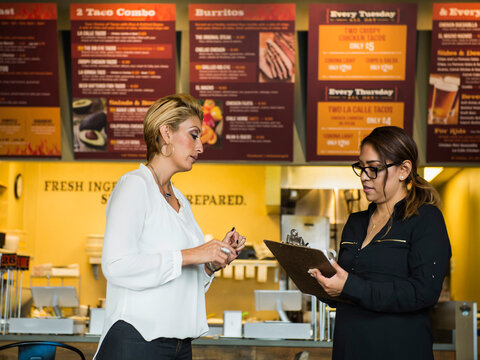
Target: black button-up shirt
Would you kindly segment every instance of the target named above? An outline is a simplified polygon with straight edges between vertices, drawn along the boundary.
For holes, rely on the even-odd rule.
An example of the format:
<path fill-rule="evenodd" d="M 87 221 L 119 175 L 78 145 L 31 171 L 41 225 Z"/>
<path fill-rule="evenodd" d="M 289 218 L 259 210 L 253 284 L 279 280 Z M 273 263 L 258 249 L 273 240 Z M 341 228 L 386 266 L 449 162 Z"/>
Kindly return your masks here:
<path fill-rule="evenodd" d="M 402 216 L 405 202 L 401 200 L 395 207 L 392 223 L 386 225 L 366 247 L 360 248 L 366 236 L 369 220 L 377 205 L 372 203 L 366 211 L 351 214 L 343 230 L 339 256 L 339 265 L 350 273 L 340 297 L 349 300 L 354 304 L 337 303 L 337 308 L 334 339 L 333 359 L 375 360 L 413 359 L 424 360 L 433 359 L 432 338 L 429 314 L 429 309 L 438 301 L 451 253 L 450 244 L 443 216 L 436 206 L 423 204 L 418 210 L 419 214 L 404 220 Z"/>

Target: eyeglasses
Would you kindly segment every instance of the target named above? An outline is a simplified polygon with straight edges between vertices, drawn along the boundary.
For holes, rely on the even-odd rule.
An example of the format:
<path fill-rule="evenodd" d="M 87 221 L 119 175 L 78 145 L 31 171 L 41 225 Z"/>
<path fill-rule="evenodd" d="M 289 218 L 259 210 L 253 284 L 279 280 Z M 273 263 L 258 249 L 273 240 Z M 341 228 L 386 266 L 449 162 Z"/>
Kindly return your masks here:
<path fill-rule="evenodd" d="M 393 163 L 376 167 L 370 166 L 364 167 L 360 165 L 360 162 L 355 162 L 357 163 L 352 164 L 352 168 L 356 175 L 360 177 L 364 171 L 368 178 L 372 179 L 376 179 L 379 171 L 382 171 L 387 169 L 390 167 L 399 165 L 399 163 Z"/>

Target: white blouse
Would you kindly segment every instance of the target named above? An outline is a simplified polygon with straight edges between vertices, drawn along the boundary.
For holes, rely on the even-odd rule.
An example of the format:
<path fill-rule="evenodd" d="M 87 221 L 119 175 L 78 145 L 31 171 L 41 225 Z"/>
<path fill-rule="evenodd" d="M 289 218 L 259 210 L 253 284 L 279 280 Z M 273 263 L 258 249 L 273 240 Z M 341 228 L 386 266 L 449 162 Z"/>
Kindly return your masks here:
<path fill-rule="evenodd" d="M 172 188 L 180 204 L 180 209 L 178 213 L 172 208 L 160 192 L 152 174 L 146 166 L 141 164 L 139 168 L 122 176 L 116 185 L 108 201 L 106 212 L 106 226 L 103 246 L 102 263 L 102 270 L 107 280 L 106 317 L 99 347 L 111 326 L 118 320 L 123 320 L 134 326 L 148 342 L 158 337 L 177 338 L 197 338 L 208 331 L 206 317 L 205 294 L 213 278 L 206 273 L 203 265 L 182 266 L 181 250 L 198 246 L 204 243 L 203 233 L 194 218 L 189 202 L 178 189 Z"/>

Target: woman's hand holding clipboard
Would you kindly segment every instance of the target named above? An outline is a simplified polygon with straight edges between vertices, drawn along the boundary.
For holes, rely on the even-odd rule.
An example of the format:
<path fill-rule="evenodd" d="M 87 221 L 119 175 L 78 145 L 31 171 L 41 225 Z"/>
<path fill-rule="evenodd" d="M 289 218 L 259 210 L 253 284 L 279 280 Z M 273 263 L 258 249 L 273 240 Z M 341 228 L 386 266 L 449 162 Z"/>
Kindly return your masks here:
<path fill-rule="evenodd" d="M 304 293 L 316 296 L 317 298 L 338 301 L 344 301 L 337 296 L 330 295 L 329 292 L 341 294 L 336 290 L 332 292 L 329 284 L 328 292 L 319 284 L 316 277 L 311 276 L 308 270 L 317 269 L 321 273 L 322 279 L 330 279 L 336 275 L 338 268 L 339 275 L 344 276 L 343 272 L 347 273 L 335 262 L 335 267 L 321 250 L 312 248 L 306 246 L 287 244 L 268 240 L 264 240 L 265 244 L 273 254 L 279 263 L 298 288 Z M 313 273 L 316 275 L 317 271 Z"/>

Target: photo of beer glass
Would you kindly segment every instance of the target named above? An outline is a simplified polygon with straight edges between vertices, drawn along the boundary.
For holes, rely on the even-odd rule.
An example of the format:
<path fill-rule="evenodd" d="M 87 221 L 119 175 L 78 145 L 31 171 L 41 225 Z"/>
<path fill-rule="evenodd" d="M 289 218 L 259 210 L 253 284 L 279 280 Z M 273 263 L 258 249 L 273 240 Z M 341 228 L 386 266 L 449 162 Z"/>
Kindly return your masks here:
<path fill-rule="evenodd" d="M 435 83 L 442 81 L 442 76 L 439 74 L 430 74 L 429 79 L 429 94 L 428 105 L 429 117 L 431 113 L 432 103 L 434 88 Z"/>
<path fill-rule="evenodd" d="M 446 124 L 456 96 L 459 88 L 459 86 L 453 83 L 447 82 L 443 80 L 435 83 L 434 85 L 432 101 L 431 124 Z"/>
<path fill-rule="evenodd" d="M 453 105 L 452 105 L 447 123 L 450 124 L 457 124 L 458 122 L 459 100 L 459 92 L 457 91 L 456 95 L 453 101 Z M 458 75 L 449 75 L 444 77 L 445 82 L 454 84 L 460 88 L 461 83 L 460 78 Z"/>

